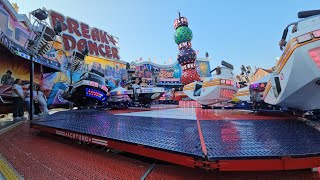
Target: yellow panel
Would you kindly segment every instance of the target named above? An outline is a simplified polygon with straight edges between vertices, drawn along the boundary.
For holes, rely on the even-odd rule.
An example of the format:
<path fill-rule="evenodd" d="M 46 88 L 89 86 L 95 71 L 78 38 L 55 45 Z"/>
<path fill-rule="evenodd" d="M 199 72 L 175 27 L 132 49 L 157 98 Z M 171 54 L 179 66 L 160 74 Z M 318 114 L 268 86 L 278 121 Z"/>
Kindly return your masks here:
<path fill-rule="evenodd" d="M 6 178 L 4 179 L 13 180 L 19 180 L 19 177 L 18 176 L 10 166 L 5 162 L 1 159 L 0 160 L 0 170 L 1 174 Z"/>

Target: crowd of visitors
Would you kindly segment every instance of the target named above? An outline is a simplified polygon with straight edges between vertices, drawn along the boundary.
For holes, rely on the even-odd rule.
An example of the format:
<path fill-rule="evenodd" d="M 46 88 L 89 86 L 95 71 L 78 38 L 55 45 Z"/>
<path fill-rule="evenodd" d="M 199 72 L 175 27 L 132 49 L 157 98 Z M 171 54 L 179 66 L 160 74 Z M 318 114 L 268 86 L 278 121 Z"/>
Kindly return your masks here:
<path fill-rule="evenodd" d="M 12 78 L 12 73 L 9 69 L 1 78 L 0 86 L 1 85 L 12 86 L 12 98 L 10 102 L 12 102 L 12 106 L 13 120 L 24 120 L 28 119 L 24 116 L 24 110 L 28 111 L 28 112 L 30 116 L 30 112 L 34 117 L 41 115 L 45 115 L 49 114 L 49 111 L 47 105 L 47 99 L 43 91 L 44 91 L 42 87 L 39 85 L 32 85 L 34 86 L 33 91 L 33 102 L 34 104 L 32 112 L 30 110 L 31 101 L 30 88 L 31 87 L 30 83 L 24 84 L 23 86 L 23 82 L 22 80 L 18 78 L 14 80 L 13 76 Z"/>

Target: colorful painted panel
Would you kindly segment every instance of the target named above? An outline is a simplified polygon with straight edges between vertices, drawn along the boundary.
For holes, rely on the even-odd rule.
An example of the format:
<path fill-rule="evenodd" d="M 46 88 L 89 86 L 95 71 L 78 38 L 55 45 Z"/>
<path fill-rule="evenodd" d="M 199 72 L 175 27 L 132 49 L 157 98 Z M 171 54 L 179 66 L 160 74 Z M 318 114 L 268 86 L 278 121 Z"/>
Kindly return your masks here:
<path fill-rule="evenodd" d="M 16 43 L 21 46 L 24 46 L 27 40 L 29 34 L 29 30 L 28 29 L 24 24 L 24 23 L 14 20 L 14 19 L 10 13 L 6 10 L 2 4 L 0 4 L 0 29 L 9 39 L 14 41 L 14 43 Z"/>
<path fill-rule="evenodd" d="M 132 64 L 131 67 L 135 69 L 136 69 L 136 76 L 147 78 L 151 78 L 152 76 L 152 71 L 158 71 L 159 73 L 159 77 L 160 79 L 171 78 L 180 78 L 182 74 L 182 69 L 180 64 L 176 63 L 172 64 L 172 66 L 168 65 L 157 65 L 152 63 L 144 62 L 146 63 Z M 198 71 L 201 77 L 211 77 L 210 70 L 210 66 L 209 61 L 197 60 L 196 63 L 197 67 L 197 71 Z"/>
<path fill-rule="evenodd" d="M 44 74 L 44 78 L 42 84 L 45 88 L 51 90 L 48 97 L 48 105 L 51 106 L 64 105 L 68 102 L 64 99 L 62 97 L 63 92 L 68 89 L 71 81 L 71 75 L 72 77 L 72 81 L 75 82 L 79 80 L 81 75 L 85 72 L 87 72 L 94 69 L 104 74 L 105 78 L 108 83 L 108 86 L 112 89 L 118 87 L 123 81 L 126 76 L 126 65 L 124 62 L 108 60 L 99 58 L 98 57 L 88 56 L 85 58 L 85 62 L 82 68 L 76 71 L 71 73 L 68 68 L 69 64 L 67 63 L 69 62 L 67 56 L 70 56 L 71 53 L 62 51 L 62 43 L 58 42 L 54 42 L 52 50 L 45 56 L 51 59 L 56 59 L 61 65 L 61 72 L 52 73 Z"/>

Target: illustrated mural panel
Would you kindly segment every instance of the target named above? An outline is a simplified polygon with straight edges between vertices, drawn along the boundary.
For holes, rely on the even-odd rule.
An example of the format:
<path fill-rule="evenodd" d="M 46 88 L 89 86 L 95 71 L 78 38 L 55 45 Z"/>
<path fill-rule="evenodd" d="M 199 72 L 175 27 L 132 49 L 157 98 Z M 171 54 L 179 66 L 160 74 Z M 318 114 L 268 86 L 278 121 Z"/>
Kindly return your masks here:
<path fill-rule="evenodd" d="M 156 65 L 152 63 L 144 62 L 137 64 L 133 63 L 131 66 L 136 69 L 136 76 L 147 78 L 151 78 L 152 74 L 152 71 L 158 71 L 159 73 L 159 78 L 180 78 L 182 73 L 181 65 L 177 63 L 171 65 Z M 211 77 L 210 70 L 210 66 L 209 61 L 197 60 L 196 63 L 197 67 L 197 71 L 198 71 L 201 77 Z"/>

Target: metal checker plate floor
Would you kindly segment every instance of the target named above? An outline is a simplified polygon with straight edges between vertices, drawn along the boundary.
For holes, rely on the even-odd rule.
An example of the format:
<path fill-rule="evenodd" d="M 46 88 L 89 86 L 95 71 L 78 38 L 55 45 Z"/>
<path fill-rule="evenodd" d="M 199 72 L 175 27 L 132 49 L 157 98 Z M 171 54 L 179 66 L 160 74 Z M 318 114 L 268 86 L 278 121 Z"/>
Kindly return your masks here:
<path fill-rule="evenodd" d="M 198 130 L 196 121 L 176 119 L 156 118 L 145 117 L 123 116 L 113 115 L 103 110 L 76 110 L 70 111 L 59 112 L 52 115 L 48 116 L 41 120 L 32 122 L 34 124 L 55 128 L 91 135 L 132 143 L 143 145 L 184 154 L 199 158 L 204 157 L 201 148 Z"/>
<path fill-rule="evenodd" d="M 209 160 L 228 159 L 242 159 L 265 158 L 274 158 L 286 156 L 299 157 L 318 155 L 320 155 L 320 132 L 314 128 L 307 125 L 303 122 L 291 120 L 280 121 L 274 120 L 263 120 L 259 121 L 249 120 L 239 120 L 237 121 L 201 121 L 201 127 L 204 139 L 208 152 L 208 156 Z"/>

